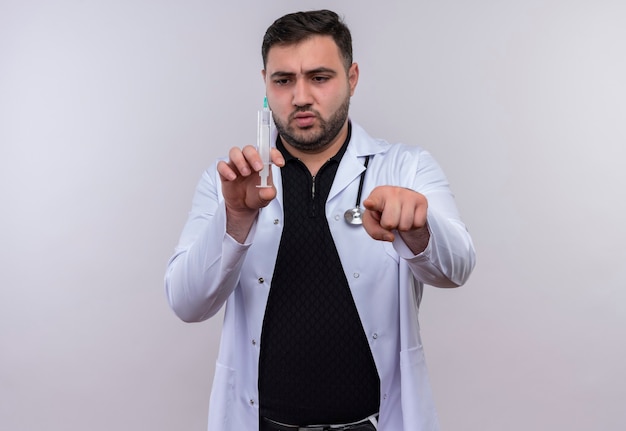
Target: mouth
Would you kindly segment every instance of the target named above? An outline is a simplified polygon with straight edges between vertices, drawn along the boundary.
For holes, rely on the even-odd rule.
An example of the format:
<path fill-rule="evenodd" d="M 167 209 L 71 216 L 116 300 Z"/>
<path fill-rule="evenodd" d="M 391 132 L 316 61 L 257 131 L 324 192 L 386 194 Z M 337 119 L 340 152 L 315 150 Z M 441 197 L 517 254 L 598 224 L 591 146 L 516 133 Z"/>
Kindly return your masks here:
<path fill-rule="evenodd" d="M 311 127 L 314 123 L 317 117 L 314 113 L 310 112 L 299 112 L 293 115 L 293 120 L 298 127 L 302 128 Z"/>

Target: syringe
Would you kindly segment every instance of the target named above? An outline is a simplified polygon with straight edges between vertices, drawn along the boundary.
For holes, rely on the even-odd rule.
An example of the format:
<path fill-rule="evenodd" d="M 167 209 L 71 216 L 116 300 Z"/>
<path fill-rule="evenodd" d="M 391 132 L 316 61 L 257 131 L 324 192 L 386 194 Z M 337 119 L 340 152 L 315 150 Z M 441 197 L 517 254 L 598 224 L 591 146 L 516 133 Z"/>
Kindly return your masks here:
<path fill-rule="evenodd" d="M 271 145 L 270 141 L 271 131 L 271 112 L 268 106 L 267 97 L 264 97 L 263 109 L 258 111 L 258 124 L 257 145 L 257 149 L 263 163 L 263 169 L 259 172 L 260 180 L 260 184 L 256 187 L 270 187 L 268 180 L 271 162 L 270 149 Z"/>

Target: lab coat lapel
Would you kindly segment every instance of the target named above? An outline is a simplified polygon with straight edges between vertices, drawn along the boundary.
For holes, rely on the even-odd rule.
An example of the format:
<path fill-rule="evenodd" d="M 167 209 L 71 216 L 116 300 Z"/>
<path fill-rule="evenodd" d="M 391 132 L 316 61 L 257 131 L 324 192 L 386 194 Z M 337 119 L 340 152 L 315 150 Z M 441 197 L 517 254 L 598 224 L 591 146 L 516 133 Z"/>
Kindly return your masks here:
<path fill-rule="evenodd" d="M 352 123 L 352 132 L 350 142 L 342 159 L 338 169 L 328 197 L 329 202 L 357 178 L 365 170 L 364 163 L 366 156 L 375 154 L 384 151 L 384 145 L 373 139 L 359 126 L 355 123 Z"/>
<path fill-rule="evenodd" d="M 365 170 L 363 158 L 361 158 L 349 151 L 350 145 L 344 155 L 339 166 L 329 194 L 327 201 L 330 201 L 343 190 L 361 174 Z"/>

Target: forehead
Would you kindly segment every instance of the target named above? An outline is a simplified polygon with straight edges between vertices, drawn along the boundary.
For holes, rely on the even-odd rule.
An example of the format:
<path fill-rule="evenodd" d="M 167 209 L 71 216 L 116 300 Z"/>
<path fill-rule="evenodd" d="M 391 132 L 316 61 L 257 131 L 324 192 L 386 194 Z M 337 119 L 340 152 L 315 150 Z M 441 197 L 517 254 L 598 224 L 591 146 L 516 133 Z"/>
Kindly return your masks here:
<path fill-rule="evenodd" d="M 341 55 L 337 45 L 331 36 L 313 36 L 297 43 L 282 45 L 273 45 L 268 52 L 267 59 L 266 70 L 270 73 L 277 71 L 294 73 L 323 67 L 333 69 L 337 69 L 343 66 Z"/>

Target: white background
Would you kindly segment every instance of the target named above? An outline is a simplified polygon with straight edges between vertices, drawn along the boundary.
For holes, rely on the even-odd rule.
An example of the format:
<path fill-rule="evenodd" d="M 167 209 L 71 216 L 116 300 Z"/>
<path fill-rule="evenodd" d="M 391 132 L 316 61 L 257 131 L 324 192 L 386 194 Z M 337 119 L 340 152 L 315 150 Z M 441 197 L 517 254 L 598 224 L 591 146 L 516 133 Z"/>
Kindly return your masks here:
<path fill-rule="evenodd" d="M 194 188 L 204 168 L 231 146 L 256 142 L 256 112 L 263 98 L 260 49 L 263 32 L 277 16 L 296 10 L 329 7 L 344 15 L 353 32 L 355 59 L 360 64 L 361 80 L 352 104 L 352 118 L 377 137 L 428 147 L 446 171 L 478 251 L 478 265 L 468 285 L 455 291 L 427 288 L 420 318 L 442 428 L 447 431 L 626 430 L 626 270 L 625 259 L 626 111 L 626 3 L 621 0 L 274 1 L 58 0 L 0 0 L 0 429 L 9 431 L 204 430 L 221 319 L 198 324 L 182 324 L 167 307 L 162 282 L 165 266 L 184 223 Z"/>

